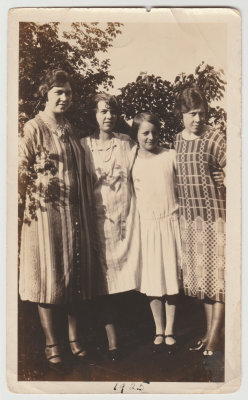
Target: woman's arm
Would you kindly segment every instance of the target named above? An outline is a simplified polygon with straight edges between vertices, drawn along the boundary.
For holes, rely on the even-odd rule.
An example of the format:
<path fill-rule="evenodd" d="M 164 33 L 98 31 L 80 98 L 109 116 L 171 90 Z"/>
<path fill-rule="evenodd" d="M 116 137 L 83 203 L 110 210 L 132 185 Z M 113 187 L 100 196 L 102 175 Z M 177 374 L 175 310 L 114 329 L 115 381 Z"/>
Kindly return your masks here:
<path fill-rule="evenodd" d="M 32 164 L 34 164 L 35 160 L 34 142 L 35 130 L 33 126 L 28 122 L 24 127 L 23 135 L 19 136 L 18 143 L 18 183 L 19 181 L 18 188 L 18 192 L 20 196 L 25 198 L 26 189 L 31 172 L 32 168 Z"/>
<path fill-rule="evenodd" d="M 23 134 L 18 137 L 18 231 L 20 236 L 23 221 L 24 211 L 25 207 L 26 193 L 28 183 L 30 178 L 31 170 L 31 166 L 34 161 L 34 151 L 33 140 L 34 134 L 33 130 L 28 122 L 24 128 Z"/>
<path fill-rule="evenodd" d="M 174 189 L 175 197 L 177 202 L 178 202 L 179 192 L 178 194 L 177 177 L 177 165 L 176 154 L 177 156 L 176 150 L 172 149 L 170 149 L 170 152 L 172 156 L 173 166 L 173 175 Z"/>
<path fill-rule="evenodd" d="M 216 166 L 212 172 L 211 174 L 214 182 L 218 188 L 225 186 L 226 168 L 226 140 L 224 136 L 225 135 L 219 134 L 216 138 L 214 145 L 214 156 L 216 161 Z"/>

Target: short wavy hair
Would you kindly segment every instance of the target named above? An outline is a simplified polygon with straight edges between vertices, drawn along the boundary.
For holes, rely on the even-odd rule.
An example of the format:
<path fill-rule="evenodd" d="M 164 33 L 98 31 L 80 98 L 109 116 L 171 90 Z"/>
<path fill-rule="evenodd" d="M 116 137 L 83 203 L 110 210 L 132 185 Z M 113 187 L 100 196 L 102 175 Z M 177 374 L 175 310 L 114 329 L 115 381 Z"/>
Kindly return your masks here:
<path fill-rule="evenodd" d="M 136 115 L 133 120 L 132 127 L 132 136 L 136 141 L 137 139 L 137 135 L 141 124 L 145 121 L 149 122 L 155 126 L 159 133 L 161 125 L 158 116 L 150 112 L 143 112 Z"/>
<path fill-rule="evenodd" d="M 42 99 L 46 98 L 49 91 L 50 90 L 54 87 L 59 86 L 59 87 L 64 85 L 64 84 L 68 82 L 71 86 L 71 82 L 69 74 L 65 71 L 61 69 L 55 69 L 48 71 L 44 76 L 39 87 L 39 93 Z"/>
<path fill-rule="evenodd" d="M 206 117 L 207 117 L 208 111 L 208 104 L 205 96 L 200 90 L 198 87 L 194 86 L 195 87 L 190 87 L 183 90 L 178 96 L 176 100 L 175 109 L 175 114 L 178 116 L 182 116 L 183 113 L 186 113 L 193 109 L 196 109 L 202 106 L 204 107 Z"/>
<path fill-rule="evenodd" d="M 113 95 L 103 92 L 102 92 L 92 96 L 89 103 L 88 113 L 87 117 L 89 122 L 91 126 L 96 127 L 98 126 L 96 119 L 96 113 L 98 108 L 98 104 L 100 101 L 104 101 L 113 110 L 117 116 L 117 120 L 116 125 L 117 125 L 120 118 L 121 112 L 120 107 L 118 103 L 117 98 Z"/>

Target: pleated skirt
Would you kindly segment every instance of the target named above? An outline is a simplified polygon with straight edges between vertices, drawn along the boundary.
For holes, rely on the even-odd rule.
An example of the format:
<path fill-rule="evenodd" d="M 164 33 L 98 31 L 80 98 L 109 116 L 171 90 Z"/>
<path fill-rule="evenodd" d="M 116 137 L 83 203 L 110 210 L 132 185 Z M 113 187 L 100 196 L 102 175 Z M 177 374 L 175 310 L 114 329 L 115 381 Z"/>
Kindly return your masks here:
<path fill-rule="evenodd" d="M 181 270 L 181 244 L 178 218 L 174 216 L 166 216 L 166 217 L 154 219 L 144 219 L 140 218 L 141 238 L 141 243 L 142 265 L 140 269 L 140 275 L 138 278 L 138 290 L 146 295 L 159 297 L 165 295 L 173 295 L 179 293 Z"/>

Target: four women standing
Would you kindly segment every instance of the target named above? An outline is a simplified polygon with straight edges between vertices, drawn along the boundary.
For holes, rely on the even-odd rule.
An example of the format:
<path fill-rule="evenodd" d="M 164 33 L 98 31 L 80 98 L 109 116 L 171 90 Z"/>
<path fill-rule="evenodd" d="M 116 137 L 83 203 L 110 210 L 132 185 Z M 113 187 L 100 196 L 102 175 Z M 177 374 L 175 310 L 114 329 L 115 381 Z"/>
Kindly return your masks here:
<path fill-rule="evenodd" d="M 57 304 L 66 304 L 68 314 L 69 340 L 72 353 L 82 359 L 86 354 L 80 342 L 74 305 L 76 301 L 99 296 L 99 306 L 108 339 L 110 359 L 118 359 L 118 347 L 114 324 L 114 297 L 117 293 L 137 289 L 149 295 L 156 328 L 155 347 L 164 343 L 172 349 L 176 342 L 173 330 L 175 311 L 175 295 L 179 293 L 178 264 L 180 256 L 180 238 L 178 223 L 178 208 L 173 174 L 177 173 L 181 233 L 182 243 L 184 288 L 187 295 L 196 296 L 204 301 L 207 319 L 207 333 L 192 349 L 205 348 L 205 355 L 211 355 L 216 348 L 224 313 L 224 246 L 225 206 L 222 188 L 215 184 L 218 179 L 219 169 L 225 166 L 225 146 L 223 138 L 204 124 L 208 106 L 201 93 L 195 89 L 186 89 L 178 101 L 178 111 L 182 114 L 185 130 L 176 137 L 176 151 L 157 148 L 159 121 L 149 113 L 142 113 L 134 119 L 134 128 L 138 137 L 139 148 L 129 137 L 115 131 L 119 110 L 115 97 L 105 94 L 96 95 L 92 109 L 95 126 L 95 130 L 92 136 L 82 139 L 80 144 L 64 114 L 71 104 L 72 92 L 69 77 L 64 71 L 56 70 L 47 74 L 39 91 L 45 101 L 45 109 L 25 125 L 24 135 L 20 140 L 19 191 L 25 202 L 25 211 L 22 232 L 20 258 L 20 298 L 37 303 L 42 327 L 46 338 L 45 354 L 50 366 L 61 366 L 63 362 L 54 323 Z M 165 309 L 167 314 L 166 325 L 164 317 Z"/>

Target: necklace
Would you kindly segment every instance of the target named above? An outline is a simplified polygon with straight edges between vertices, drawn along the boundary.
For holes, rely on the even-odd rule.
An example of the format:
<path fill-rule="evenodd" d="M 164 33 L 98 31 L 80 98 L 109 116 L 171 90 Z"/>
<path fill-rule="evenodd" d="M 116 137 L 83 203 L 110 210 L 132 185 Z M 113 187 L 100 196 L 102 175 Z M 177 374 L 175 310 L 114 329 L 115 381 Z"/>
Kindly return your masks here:
<path fill-rule="evenodd" d="M 114 144 L 113 137 L 108 141 L 107 145 L 103 146 L 104 147 L 99 146 L 98 141 L 100 141 L 96 138 L 94 138 L 95 144 L 95 146 L 97 150 L 99 155 L 101 154 L 102 155 L 103 153 L 102 161 L 105 163 L 109 162 L 112 156 L 113 151 L 114 147 Z M 91 139 L 91 147 L 92 145 L 92 137 Z"/>
<path fill-rule="evenodd" d="M 42 114 L 43 120 L 43 121 L 50 131 L 58 136 L 63 142 L 67 142 L 69 138 L 69 134 L 70 126 L 66 120 L 65 120 L 61 123 L 59 123 L 57 122 L 48 115 L 43 112 Z"/>

